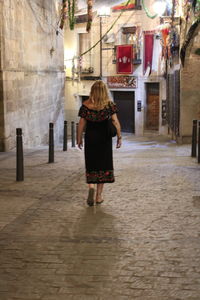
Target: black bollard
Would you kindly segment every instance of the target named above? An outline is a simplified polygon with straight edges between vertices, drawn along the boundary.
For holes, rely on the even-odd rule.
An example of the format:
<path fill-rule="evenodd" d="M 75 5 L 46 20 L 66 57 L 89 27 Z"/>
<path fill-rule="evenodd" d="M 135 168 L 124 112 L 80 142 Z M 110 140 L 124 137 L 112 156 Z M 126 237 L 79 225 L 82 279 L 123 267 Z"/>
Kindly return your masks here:
<path fill-rule="evenodd" d="M 24 179 L 24 167 L 23 150 L 22 134 L 22 130 L 21 128 L 17 128 L 16 131 L 16 181 L 23 181 Z"/>
<path fill-rule="evenodd" d="M 193 120 L 192 136 L 192 146 L 191 155 L 192 157 L 196 157 L 197 140 L 197 120 Z"/>
<path fill-rule="evenodd" d="M 49 123 L 49 163 L 53 163 L 54 161 L 54 127 L 53 129 L 54 124 L 53 123 Z"/>
<path fill-rule="evenodd" d="M 76 123 L 76 141 L 77 143 L 78 133 L 78 123 Z"/>
<path fill-rule="evenodd" d="M 63 142 L 63 151 L 67 151 L 67 121 L 64 121 L 64 127 Z"/>
<path fill-rule="evenodd" d="M 198 122 L 198 157 L 197 160 L 198 158 L 198 163 L 200 163 L 200 119 Z"/>
<path fill-rule="evenodd" d="M 71 123 L 71 135 L 72 147 L 75 147 L 75 125 L 73 121 Z"/>

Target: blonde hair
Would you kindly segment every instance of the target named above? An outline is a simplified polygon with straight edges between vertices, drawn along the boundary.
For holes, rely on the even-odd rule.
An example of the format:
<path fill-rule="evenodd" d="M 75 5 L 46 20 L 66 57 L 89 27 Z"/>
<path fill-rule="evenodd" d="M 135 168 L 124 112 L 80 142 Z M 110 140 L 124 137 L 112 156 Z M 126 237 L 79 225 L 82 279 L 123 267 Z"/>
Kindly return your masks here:
<path fill-rule="evenodd" d="M 111 100 L 110 99 L 107 87 L 105 83 L 101 80 L 97 80 L 92 86 L 91 89 L 89 99 L 94 105 L 97 109 L 101 109 L 107 106 Z"/>

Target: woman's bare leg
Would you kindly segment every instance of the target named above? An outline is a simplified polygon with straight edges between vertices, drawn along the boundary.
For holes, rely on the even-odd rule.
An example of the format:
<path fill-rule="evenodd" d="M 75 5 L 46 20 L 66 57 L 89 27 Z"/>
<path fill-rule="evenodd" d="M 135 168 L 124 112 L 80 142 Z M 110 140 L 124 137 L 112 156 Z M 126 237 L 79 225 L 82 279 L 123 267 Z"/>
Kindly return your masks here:
<path fill-rule="evenodd" d="M 88 184 L 88 189 L 89 187 L 88 192 L 87 203 L 89 206 L 93 206 L 94 204 L 94 196 L 95 192 L 94 188 L 94 184 Z"/>
<path fill-rule="evenodd" d="M 101 202 L 102 200 L 102 193 L 104 185 L 102 182 L 101 184 L 97 184 L 96 200 L 96 202 Z"/>
<path fill-rule="evenodd" d="M 92 188 L 96 187 L 94 186 L 96 185 L 89 183 L 91 184 L 88 184 L 89 189 Z"/>

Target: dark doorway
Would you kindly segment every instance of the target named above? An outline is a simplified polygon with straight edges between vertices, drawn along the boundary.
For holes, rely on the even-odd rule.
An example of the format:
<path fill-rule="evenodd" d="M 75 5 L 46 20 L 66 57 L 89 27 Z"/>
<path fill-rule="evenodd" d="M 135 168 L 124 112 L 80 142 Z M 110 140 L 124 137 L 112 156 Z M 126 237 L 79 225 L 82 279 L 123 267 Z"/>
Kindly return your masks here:
<path fill-rule="evenodd" d="M 153 130 L 158 130 L 159 128 L 159 83 L 148 83 L 146 84 L 147 98 L 147 102 L 146 121 L 146 129 Z"/>
<path fill-rule="evenodd" d="M 82 103 L 88 99 L 90 97 L 88 96 L 82 95 L 81 98 Z"/>
<path fill-rule="evenodd" d="M 135 131 L 135 94 L 134 92 L 124 91 L 114 91 L 113 94 L 114 98 L 114 102 L 116 103 L 119 113 L 118 111 L 118 117 L 121 124 L 122 131 L 125 132 L 134 133 Z"/>

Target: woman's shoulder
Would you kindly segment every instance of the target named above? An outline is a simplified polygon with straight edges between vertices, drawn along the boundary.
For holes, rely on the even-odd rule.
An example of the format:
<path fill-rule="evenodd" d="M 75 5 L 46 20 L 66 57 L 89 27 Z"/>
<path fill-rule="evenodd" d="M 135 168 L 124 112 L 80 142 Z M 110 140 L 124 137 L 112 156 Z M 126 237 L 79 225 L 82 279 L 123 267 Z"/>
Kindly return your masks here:
<path fill-rule="evenodd" d="M 89 99 L 85 100 L 82 104 L 84 106 L 88 107 L 89 103 L 90 105 Z"/>
<path fill-rule="evenodd" d="M 110 111 L 112 114 L 117 112 L 117 108 L 116 103 L 115 103 L 112 101 L 111 100 L 108 104 L 108 107 Z"/>
<path fill-rule="evenodd" d="M 116 105 L 117 104 L 112 101 L 109 101 L 108 104 L 110 107 L 115 107 Z"/>
<path fill-rule="evenodd" d="M 85 118 L 87 114 L 88 109 L 87 108 L 83 103 L 80 107 L 78 115 L 79 116 L 83 118 Z"/>
<path fill-rule="evenodd" d="M 83 107 L 89 110 L 97 110 L 93 104 L 89 101 L 89 99 L 85 101 L 84 102 L 82 105 Z"/>

